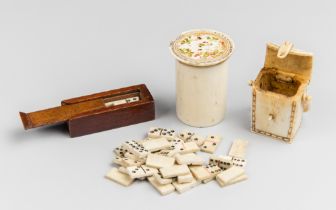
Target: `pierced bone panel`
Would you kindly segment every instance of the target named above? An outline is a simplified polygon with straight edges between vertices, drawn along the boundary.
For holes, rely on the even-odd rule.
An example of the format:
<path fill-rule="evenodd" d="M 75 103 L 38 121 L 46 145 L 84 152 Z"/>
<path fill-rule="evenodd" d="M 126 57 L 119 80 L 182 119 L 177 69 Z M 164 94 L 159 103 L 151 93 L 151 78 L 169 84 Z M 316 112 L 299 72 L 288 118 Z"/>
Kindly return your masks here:
<path fill-rule="evenodd" d="M 297 92 L 301 84 L 301 82 L 299 81 L 294 77 L 274 72 L 264 72 L 260 78 L 260 80 L 258 81 L 260 89 L 267 91 L 269 91 L 284 95 L 289 97 L 293 96 L 298 93 Z"/>

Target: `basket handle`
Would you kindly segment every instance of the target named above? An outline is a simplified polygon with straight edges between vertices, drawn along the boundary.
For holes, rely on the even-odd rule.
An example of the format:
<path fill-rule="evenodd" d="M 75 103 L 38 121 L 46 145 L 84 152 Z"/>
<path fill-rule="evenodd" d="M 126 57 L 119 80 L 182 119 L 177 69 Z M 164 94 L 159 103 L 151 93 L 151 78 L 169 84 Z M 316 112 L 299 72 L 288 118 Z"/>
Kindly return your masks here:
<path fill-rule="evenodd" d="M 293 47 L 293 44 L 291 42 L 287 41 L 285 41 L 279 48 L 278 50 L 277 57 L 281 59 L 284 59 L 289 53 Z"/>

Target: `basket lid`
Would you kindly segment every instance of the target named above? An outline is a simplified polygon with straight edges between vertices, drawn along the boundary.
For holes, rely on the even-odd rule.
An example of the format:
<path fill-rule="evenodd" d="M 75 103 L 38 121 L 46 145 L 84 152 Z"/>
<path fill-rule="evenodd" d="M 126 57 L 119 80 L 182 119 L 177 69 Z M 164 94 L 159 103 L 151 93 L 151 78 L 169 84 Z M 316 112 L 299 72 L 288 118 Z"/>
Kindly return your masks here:
<path fill-rule="evenodd" d="M 292 73 L 299 76 L 305 80 L 309 81 L 311 77 L 313 60 L 313 55 L 310 53 L 295 49 L 292 49 L 292 44 L 285 42 L 283 45 L 279 46 L 275 44 L 271 43 L 267 44 L 266 56 L 264 66 L 266 68 L 274 68 L 285 72 Z"/>
<path fill-rule="evenodd" d="M 217 64 L 225 61 L 230 57 L 232 53 L 234 48 L 234 44 L 228 35 L 217 31 L 206 29 L 197 29 L 184 32 L 174 41 L 170 43 L 170 48 L 173 55 L 176 59 L 183 63 L 195 66 L 209 66 Z"/>

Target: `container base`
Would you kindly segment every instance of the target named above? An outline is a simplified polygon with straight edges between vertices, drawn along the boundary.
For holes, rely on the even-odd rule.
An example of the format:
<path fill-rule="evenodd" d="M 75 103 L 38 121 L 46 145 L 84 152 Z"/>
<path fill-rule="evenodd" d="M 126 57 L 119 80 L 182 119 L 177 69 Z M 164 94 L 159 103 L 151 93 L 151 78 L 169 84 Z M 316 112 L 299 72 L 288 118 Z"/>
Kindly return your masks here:
<path fill-rule="evenodd" d="M 213 123 L 203 124 L 189 122 L 185 120 L 183 120 L 176 112 L 177 119 L 183 123 L 187 125 L 192 127 L 203 128 L 211 127 L 217 125 L 223 121 L 225 117 L 221 118 L 219 121 L 211 122 Z"/>

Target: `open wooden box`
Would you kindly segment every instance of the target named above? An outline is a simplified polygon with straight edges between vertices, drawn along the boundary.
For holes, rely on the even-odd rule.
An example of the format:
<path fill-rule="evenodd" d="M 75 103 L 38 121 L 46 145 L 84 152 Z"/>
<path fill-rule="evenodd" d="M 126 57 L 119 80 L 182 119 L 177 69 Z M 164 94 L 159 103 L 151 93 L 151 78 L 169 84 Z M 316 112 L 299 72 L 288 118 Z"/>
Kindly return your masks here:
<path fill-rule="evenodd" d="M 143 84 L 107 91 L 65 100 L 61 101 L 61 106 L 29 113 L 20 112 L 20 116 L 25 129 L 35 128 L 42 126 L 63 123 L 67 123 L 70 136 L 75 137 L 133 124 L 139 123 L 155 119 L 155 110 L 154 99 L 145 85 Z"/>
<path fill-rule="evenodd" d="M 281 47 L 271 43 L 267 44 L 266 56 L 264 66 L 259 73 L 255 81 L 249 81 L 252 88 L 252 130 L 253 132 L 265 135 L 288 142 L 291 142 L 301 123 L 302 113 L 308 111 L 311 99 L 311 97 L 306 95 L 306 90 L 311 78 L 313 56 L 309 53 L 293 49 L 291 43 L 285 42 Z"/>

